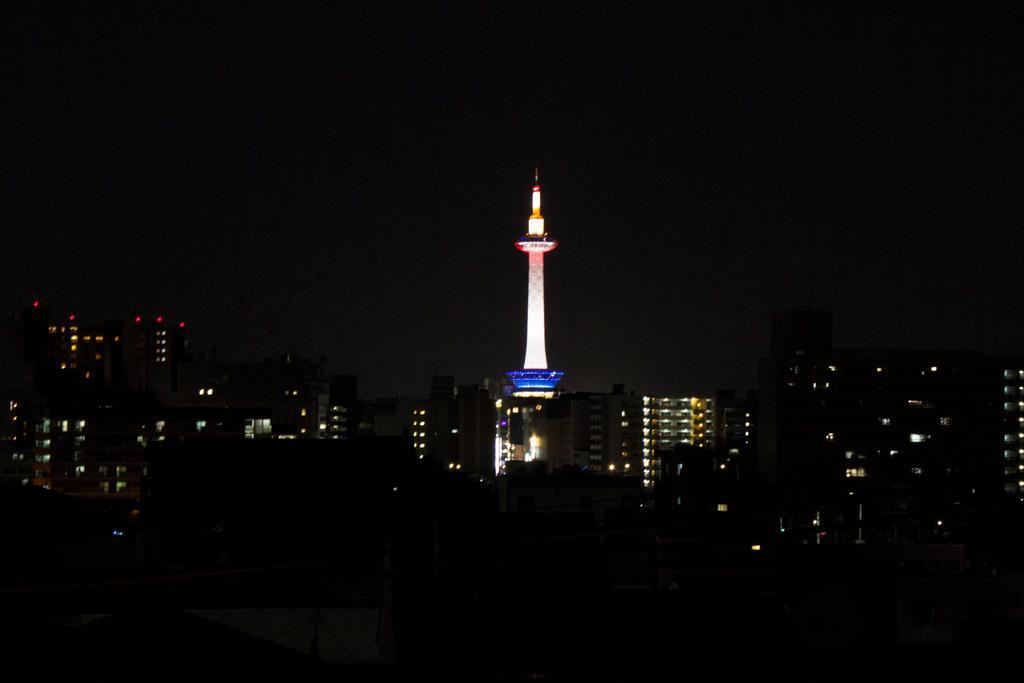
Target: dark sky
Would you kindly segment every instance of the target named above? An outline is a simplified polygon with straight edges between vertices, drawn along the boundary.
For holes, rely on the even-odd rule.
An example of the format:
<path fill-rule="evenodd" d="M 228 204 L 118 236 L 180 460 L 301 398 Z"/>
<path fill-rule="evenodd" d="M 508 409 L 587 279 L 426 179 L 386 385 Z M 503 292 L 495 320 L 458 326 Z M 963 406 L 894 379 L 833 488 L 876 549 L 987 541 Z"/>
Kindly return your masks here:
<path fill-rule="evenodd" d="M 0 97 L 4 190 L 0 211 L 5 257 L 0 273 L 0 312 L 13 312 L 35 297 L 84 317 L 113 318 L 158 311 L 188 320 L 195 345 L 224 358 L 260 358 L 285 351 L 326 358 L 333 371 L 358 373 L 364 395 L 425 394 L 431 373 L 453 373 L 467 382 L 521 365 L 525 337 L 526 259 L 512 245 L 527 223 L 532 168 L 541 166 L 548 229 L 562 244 L 547 260 L 548 355 L 569 389 L 605 389 L 618 380 L 641 392 L 678 393 L 754 386 L 756 359 L 766 351 L 769 312 L 812 304 L 836 310 L 838 343 L 847 346 L 941 346 L 1024 351 L 1021 176 L 1021 11 L 1018 3 L 957 9 L 933 3 L 790 7 L 608 3 L 469 2 L 461 4 L 281 3 L 277 9 L 240 3 L 31 6 L 1 18 L 3 88 Z"/>

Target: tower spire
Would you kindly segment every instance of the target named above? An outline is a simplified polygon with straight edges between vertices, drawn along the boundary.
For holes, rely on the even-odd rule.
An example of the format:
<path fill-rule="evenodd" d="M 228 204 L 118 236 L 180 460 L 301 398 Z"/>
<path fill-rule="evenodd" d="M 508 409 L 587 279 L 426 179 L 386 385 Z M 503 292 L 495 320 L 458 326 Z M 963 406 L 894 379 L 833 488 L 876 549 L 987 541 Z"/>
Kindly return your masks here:
<path fill-rule="evenodd" d="M 532 190 L 532 213 L 528 225 L 527 236 L 542 236 L 546 234 L 544 227 L 544 220 L 541 214 L 541 190 L 539 182 L 539 169 L 535 167 L 535 181 Z"/>

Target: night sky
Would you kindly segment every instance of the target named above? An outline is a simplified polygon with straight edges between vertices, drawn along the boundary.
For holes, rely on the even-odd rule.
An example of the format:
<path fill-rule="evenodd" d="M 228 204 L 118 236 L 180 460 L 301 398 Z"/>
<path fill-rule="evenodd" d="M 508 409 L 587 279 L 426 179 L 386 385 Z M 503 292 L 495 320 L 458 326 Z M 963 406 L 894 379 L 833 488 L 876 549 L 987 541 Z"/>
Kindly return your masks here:
<path fill-rule="evenodd" d="M 512 243 L 525 230 L 533 168 L 541 167 L 546 225 L 561 247 L 546 259 L 548 356 L 569 389 L 608 390 L 614 381 L 643 392 L 673 394 L 755 385 L 757 357 L 766 353 L 769 312 L 812 305 L 835 310 L 839 345 L 977 348 L 1024 352 L 1021 174 L 1021 11 L 1017 3 L 980 9 L 917 2 L 896 11 L 887 3 L 846 8 L 705 5 L 697 9 L 631 3 L 369 3 L 252 7 L 250 3 L 31 6 L 0 18 L 2 164 L 0 314 L 13 313 L 34 298 L 87 319 L 162 313 L 187 320 L 195 346 L 209 357 L 256 359 L 285 352 L 326 357 L 331 371 L 358 373 L 363 395 L 426 394 L 431 374 L 453 374 L 469 382 L 521 366 L 525 334 L 527 262 Z"/>

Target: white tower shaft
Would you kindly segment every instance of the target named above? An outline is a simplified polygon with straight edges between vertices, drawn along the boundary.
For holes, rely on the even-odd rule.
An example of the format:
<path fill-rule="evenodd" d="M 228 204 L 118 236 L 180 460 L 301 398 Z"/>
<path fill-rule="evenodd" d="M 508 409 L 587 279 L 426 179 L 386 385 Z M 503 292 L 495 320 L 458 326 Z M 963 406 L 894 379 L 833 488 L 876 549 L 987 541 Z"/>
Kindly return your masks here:
<path fill-rule="evenodd" d="M 545 342 L 544 276 L 544 252 L 529 252 L 528 309 L 526 354 L 523 369 L 547 369 Z"/>

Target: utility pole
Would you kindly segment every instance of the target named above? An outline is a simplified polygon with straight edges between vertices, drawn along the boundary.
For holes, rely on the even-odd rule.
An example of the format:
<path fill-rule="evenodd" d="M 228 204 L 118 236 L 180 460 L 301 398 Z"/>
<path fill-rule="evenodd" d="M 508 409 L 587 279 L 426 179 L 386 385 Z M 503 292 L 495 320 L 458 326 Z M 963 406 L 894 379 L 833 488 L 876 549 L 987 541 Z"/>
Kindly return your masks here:
<path fill-rule="evenodd" d="M 311 652 L 310 653 L 313 659 L 318 662 L 321 660 L 319 649 L 318 626 L 320 618 L 320 612 L 318 609 L 313 611 L 312 621 L 313 623 L 313 637 L 311 641 L 310 648 Z"/>

